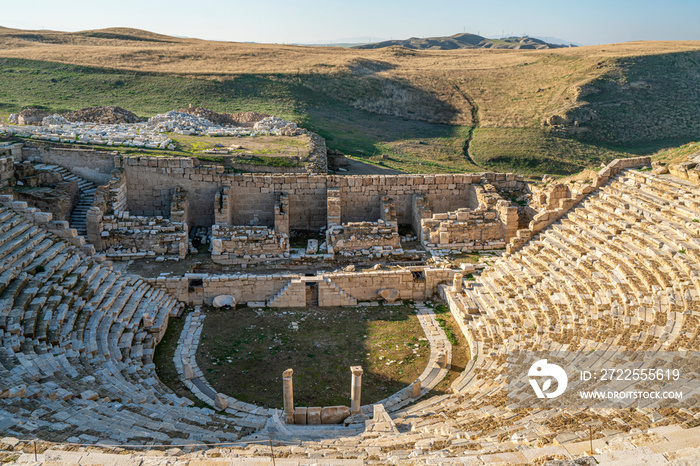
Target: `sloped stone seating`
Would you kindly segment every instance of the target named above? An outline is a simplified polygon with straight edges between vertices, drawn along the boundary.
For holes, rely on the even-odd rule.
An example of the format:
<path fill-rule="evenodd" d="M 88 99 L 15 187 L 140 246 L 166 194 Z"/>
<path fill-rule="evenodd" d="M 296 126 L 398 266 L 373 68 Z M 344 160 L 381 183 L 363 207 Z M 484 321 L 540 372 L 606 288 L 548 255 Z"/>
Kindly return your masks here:
<path fill-rule="evenodd" d="M 697 340 L 700 305 L 697 286 L 700 273 L 699 223 L 693 221 L 700 196 L 700 188 L 636 171 L 626 171 L 604 186 L 567 215 L 535 237 L 521 250 L 498 261 L 473 282 L 465 281 L 463 294 L 446 293 L 453 313 L 460 319 L 477 361 L 452 385 L 456 396 L 439 400 L 429 399 L 399 413 L 397 425 L 407 422 L 425 432 L 448 431 L 456 426 L 463 432 L 482 432 L 489 424 L 499 441 L 510 437 L 509 432 L 522 431 L 527 423 L 537 422 L 539 433 L 534 438 L 542 436 L 544 419 L 523 418 L 505 409 L 503 377 L 499 370 L 505 352 L 514 349 L 549 349 L 605 352 L 609 350 L 698 350 Z M 652 425 L 665 417 L 653 410 L 641 410 L 644 420 L 639 426 Z M 695 412 L 677 414 L 676 422 L 694 418 Z M 567 416 L 585 419 L 584 413 L 568 412 Z M 473 305 L 480 314 L 474 315 Z"/>
<path fill-rule="evenodd" d="M 99 264 L 74 247 L 26 219 L 9 207 L 0 207 L 0 273 L 4 279 L 0 291 L 0 427 L 5 435 L 84 443 L 103 441 L 142 443 L 155 440 L 162 443 L 216 442 L 237 439 L 244 430 L 208 409 L 194 408 L 192 401 L 178 397 L 158 381 L 152 359 L 154 346 L 161 336 L 170 315 L 179 313 L 182 306 L 164 291 L 155 289 L 140 280 L 114 272 L 109 264 Z"/>

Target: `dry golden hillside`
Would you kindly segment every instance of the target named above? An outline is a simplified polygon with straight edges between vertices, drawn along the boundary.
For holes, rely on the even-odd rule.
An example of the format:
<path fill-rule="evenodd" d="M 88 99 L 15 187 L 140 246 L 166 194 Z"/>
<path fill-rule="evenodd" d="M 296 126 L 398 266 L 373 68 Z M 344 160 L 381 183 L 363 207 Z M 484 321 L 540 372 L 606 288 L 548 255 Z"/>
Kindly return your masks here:
<path fill-rule="evenodd" d="M 475 162 L 491 160 L 499 139 L 508 153 L 515 137 L 509 129 L 533 131 L 595 143 L 635 145 L 668 139 L 689 140 L 700 137 L 700 127 L 685 121 L 700 99 L 696 66 L 700 59 L 700 42 L 642 42 L 544 50 L 480 50 L 416 51 L 396 47 L 372 50 L 206 41 L 171 37 L 133 29 L 115 28 L 72 33 L 5 29 L 0 29 L 0 57 L 141 73 L 223 82 L 254 76 L 285 86 L 296 100 L 295 111 L 310 116 L 311 126 L 331 135 L 334 129 L 319 127 L 314 121 L 333 119 L 332 113 L 315 118 L 325 110 L 317 105 L 320 95 L 344 104 L 352 111 L 415 121 L 462 126 L 466 131 L 453 130 L 449 136 L 473 141 L 488 156 L 470 154 Z M 391 136 L 385 148 L 374 145 L 374 152 L 407 152 L 406 137 Z M 649 119 L 668 120 L 655 131 Z M 301 96 L 299 89 L 306 89 L 311 95 Z M 460 151 L 458 143 L 446 151 Z M 337 146 L 348 152 L 345 141 Z M 663 113 L 670 104 L 674 110 Z"/>

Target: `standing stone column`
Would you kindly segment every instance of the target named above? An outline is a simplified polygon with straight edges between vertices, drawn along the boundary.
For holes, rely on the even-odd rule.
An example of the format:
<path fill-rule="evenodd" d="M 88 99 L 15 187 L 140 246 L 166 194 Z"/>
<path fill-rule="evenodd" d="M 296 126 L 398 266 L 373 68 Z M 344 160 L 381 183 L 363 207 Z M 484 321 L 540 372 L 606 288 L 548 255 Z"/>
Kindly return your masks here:
<path fill-rule="evenodd" d="M 455 273 L 453 277 L 453 281 L 452 290 L 455 293 L 461 292 L 462 290 L 464 274 L 460 273 Z"/>
<path fill-rule="evenodd" d="M 351 415 L 354 414 L 360 413 L 361 409 L 361 390 L 362 378 L 363 370 L 361 366 L 351 366 L 350 369 L 352 373 L 351 398 Z"/>
<path fill-rule="evenodd" d="M 292 378 L 293 374 L 293 369 L 289 368 L 283 372 L 283 392 L 284 412 L 285 422 L 288 424 L 293 424 L 294 422 L 293 388 L 293 382 Z"/>

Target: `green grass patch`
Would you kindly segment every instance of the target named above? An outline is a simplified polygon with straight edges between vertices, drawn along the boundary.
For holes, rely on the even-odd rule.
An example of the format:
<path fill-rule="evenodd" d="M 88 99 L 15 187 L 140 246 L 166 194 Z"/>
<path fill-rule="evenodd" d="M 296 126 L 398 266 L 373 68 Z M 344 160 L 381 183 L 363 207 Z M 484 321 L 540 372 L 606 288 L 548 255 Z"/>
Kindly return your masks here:
<path fill-rule="evenodd" d="M 633 153 L 581 142 L 573 139 L 566 139 L 553 136 L 542 130 L 536 129 L 508 128 L 476 128 L 470 152 L 476 163 L 490 170 L 513 172 L 528 175 L 546 174 L 561 175 L 568 175 L 579 172 L 585 168 L 606 164 L 614 159 L 635 156 Z"/>
<path fill-rule="evenodd" d="M 363 404 L 376 402 L 409 385 L 422 373 L 429 358 L 429 345 L 412 306 L 365 306 L 340 308 L 251 309 L 246 307 L 226 311 L 210 310 L 205 321 L 197 357 L 198 364 L 214 388 L 243 401 L 274 408 L 282 408 L 281 373 L 288 368 L 294 368 L 294 390 L 295 406 L 320 406 L 349 405 L 350 391 L 350 366 L 359 365 L 364 368 L 362 395 Z M 298 322 L 298 331 L 291 328 L 291 322 Z"/>
<path fill-rule="evenodd" d="M 298 122 L 303 121 L 304 115 L 299 110 L 299 103 L 291 93 L 288 86 L 277 81 L 274 76 L 242 75 L 220 80 L 173 76 L 157 73 L 139 72 L 19 59 L 0 58 L 0 112 L 6 113 L 18 111 L 26 106 L 38 106 L 53 112 L 62 112 L 95 105 L 118 105 L 144 117 L 194 104 L 220 112 L 256 111 L 271 114 Z"/>

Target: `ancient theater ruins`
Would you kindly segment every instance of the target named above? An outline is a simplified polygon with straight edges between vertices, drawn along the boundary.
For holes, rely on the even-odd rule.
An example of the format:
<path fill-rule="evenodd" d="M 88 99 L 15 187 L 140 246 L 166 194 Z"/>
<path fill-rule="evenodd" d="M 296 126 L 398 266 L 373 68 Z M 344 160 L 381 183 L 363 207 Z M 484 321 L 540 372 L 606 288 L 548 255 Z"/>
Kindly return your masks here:
<path fill-rule="evenodd" d="M 48 115 L 39 123 L 0 126 L 7 142 L 0 142 L 0 390 L 0 449 L 18 451 L 36 438 L 45 461 L 98 463 L 127 445 L 158 445 L 174 461 L 211 458 L 212 462 L 261 456 L 274 443 L 274 454 L 305 464 L 310 461 L 469 461 L 480 464 L 581 458 L 594 446 L 603 460 L 645 461 L 667 453 L 698 459 L 699 407 L 641 407 L 632 411 L 563 409 L 553 412 L 513 408 L 507 398 L 506 359 L 512 351 L 573 351 L 603 355 L 613 351 L 698 352 L 700 307 L 700 154 L 689 155 L 683 162 L 663 165 L 644 157 L 615 160 L 586 179 L 534 183 L 514 173 L 351 175 L 328 171 L 324 139 L 276 117 L 249 115 L 248 122 L 211 122 L 204 113 L 172 112 L 142 123 L 118 112 L 119 122 L 86 124 Z M 424 333 L 425 361 L 415 380 L 380 400 L 365 403 L 368 368 L 356 365 L 343 368 L 350 397 L 341 405 L 299 404 L 295 395 L 306 380 L 298 366 L 273 374 L 279 407 L 260 406 L 219 391 L 201 364 L 202 331 L 213 308 L 292 311 L 296 309 L 409 305 Z M 167 129 L 196 137 L 239 137 L 242 145 L 277 137 L 295 150 L 278 155 L 289 162 L 260 165 L 235 147 L 219 147 L 207 158 L 126 153 L 113 148 L 138 146 L 168 151 Z M 175 321 L 182 329 L 171 342 L 179 392 L 159 379 L 153 352 Z M 469 347 L 452 345 L 437 308 L 445 305 Z M 147 453 L 134 448 L 119 455 L 121 461 L 141 462 Z M 465 367 L 453 367 L 458 351 L 470 352 Z M 294 321 L 287 332 L 304 332 L 304 325 Z M 94 447 L 73 452 L 73 444 Z M 446 384 L 449 371 L 460 373 Z M 460 261 L 474 255 L 484 260 Z"/>

